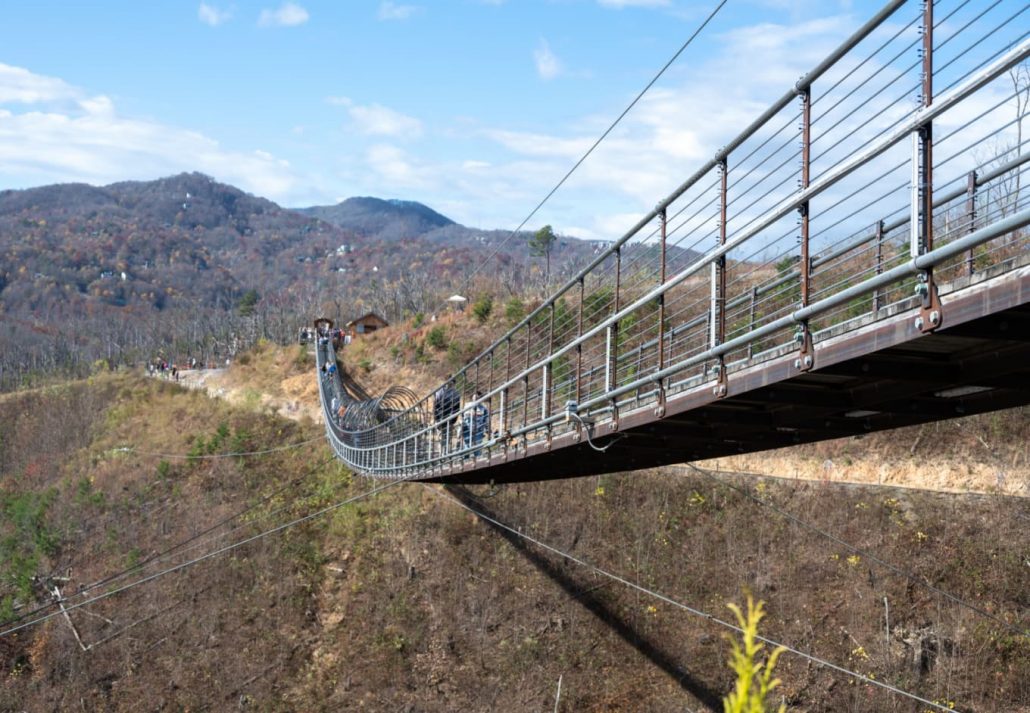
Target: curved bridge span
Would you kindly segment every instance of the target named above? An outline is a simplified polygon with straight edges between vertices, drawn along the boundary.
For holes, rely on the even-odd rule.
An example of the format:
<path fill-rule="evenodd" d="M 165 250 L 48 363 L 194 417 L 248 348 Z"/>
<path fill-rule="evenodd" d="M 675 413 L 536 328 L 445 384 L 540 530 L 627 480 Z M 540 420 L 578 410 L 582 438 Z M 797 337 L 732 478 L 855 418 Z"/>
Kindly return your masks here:
<path fill-rule="evenodd" d="M 337 455 L 359 473 L 370 477 L 472 482 L 538 480 L 628 470 L 760 450 L 1030 404 L 1030 147 L 1021 144 L 1018 71 L 1030 56 L 1024 13 L 963 19 L 959 2 L 949 16 L 947 4 L 894 1 L 886 6 L 625 234 L 512 329 L 452 377 L 462 402 L 457 415 L 434 419 L 434 399 L 396 386 L 377 399 L 357 398 L 322 367 L 337 363 L 331 343 L 317 346 L 320 388 L 328 438 Z"/>

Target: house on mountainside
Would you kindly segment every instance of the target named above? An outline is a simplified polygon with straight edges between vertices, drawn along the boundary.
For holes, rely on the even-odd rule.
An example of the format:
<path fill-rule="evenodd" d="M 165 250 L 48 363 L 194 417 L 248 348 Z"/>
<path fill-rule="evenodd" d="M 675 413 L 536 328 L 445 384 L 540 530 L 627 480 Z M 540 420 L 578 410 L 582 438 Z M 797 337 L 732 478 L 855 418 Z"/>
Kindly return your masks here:
<path fill-rule="evenodd" d="M 390 324 L 384 319 L 373 312 L 369 312 L 349 322 L 345 325 L 345 331 L 352 335 L 368 333 L 387 327 Z"/>

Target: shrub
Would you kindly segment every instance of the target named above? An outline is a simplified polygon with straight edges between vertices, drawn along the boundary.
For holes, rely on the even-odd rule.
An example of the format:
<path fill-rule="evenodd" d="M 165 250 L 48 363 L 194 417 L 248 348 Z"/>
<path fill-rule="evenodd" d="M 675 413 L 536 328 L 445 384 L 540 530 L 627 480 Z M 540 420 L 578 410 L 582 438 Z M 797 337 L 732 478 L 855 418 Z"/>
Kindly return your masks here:
<path fill-rule="evenodd" d="M 414 315 L 412 327 L 416 329 L 420 328 L 425 322 L 425 313 L 419 312 Z"/>
<path fill-rule="evenodd" d="M 446 334 L 444 329 L 441 325 L 437 325 L 428 332 L 426 339 L 426 343 L 431 347 L 438 350 L 446 347 L 447 343 Z"/>
<path fill-rule="evenodd" d="M 473 304 L 472 309 L 472 314 L 480 324 L 484 324 L 488 320 L 493 308 L 493 301 L 492 297 L 488 295 L 484 295 Z"/>
<path fill-rule="evenodd" d="M 358 365 L 365 373 L 369 373 L 372 369 L 372 363 L 368 358 L 364 358 L 359 361 Z"/>
<path fill-rule="evenodd" d="M 757 641 L 759 623 L 764 616 L 763 601 L 755 604 L 752 597 L 748 595 L 746 616 L 737 605 L 731 603 L 727 606 L 732 610 L 742 631 L 740 644 L 735 638 L 730 638 L 731 646 L 731 656 L 729 664 L 736 674 L 736 682 L 733 690 L 724 700 L 724 713 L 764 713 L 773 710 L 766 705 L 767 695 L 781 682 L 773 677 L 773 671 L 779 656 L 785 650 L 782 646 L 774 650 L 764 662 L 757 661 L 757 657 L 764 645 Z M 786 713 L 785 705 L 781 704 L 777 710 L 778 713 Z"/>
<path fill-rule="evenodd" d="M 511 327 L 523 319 L 525 315 L 525 306 L 521 300 L 517 297 L 513 297 L 506 303 L 505 310 L 505 317 Z"/>

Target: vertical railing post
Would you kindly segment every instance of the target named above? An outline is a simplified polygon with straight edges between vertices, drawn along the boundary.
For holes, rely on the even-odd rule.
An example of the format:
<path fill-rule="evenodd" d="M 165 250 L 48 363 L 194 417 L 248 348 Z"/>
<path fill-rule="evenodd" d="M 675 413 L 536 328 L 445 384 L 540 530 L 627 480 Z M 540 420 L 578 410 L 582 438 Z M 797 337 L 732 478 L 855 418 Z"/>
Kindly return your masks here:
<path fill-rule="evenodd" d="M 658 297 L 657 326 L 656 357 L 655 372 L 661 372 L 665 366 L 665 317 L 666 295 L 663 290 Z M 663 206 L 658 215 L 660 226 L 660 244 L 659 285 L 664 285 L 666 281 L 667 241 L 667 208 Z M 656 400 L 655 415 L 659 417 L 665 416 L 665 396 L 664 380 L 659 377 L 656 381 Z"/>
<path fill-rule="evenodd" d="M 805 200 L 798 208 L 800 216 L 800 304 L 802 308 L 809 304 L 811 293 L 810 224 L 810 204 Z M 807 86 L 801 93 L 802 111 L 801 179 L 800 184 L 801 191 L 806 189 L 810 186 L 811 144 L 811 87 Z M 794 365 L 799 370 L 808 372 L 814 365 L 814 352 L 808 321 L 802 321 L 798 325 L 795 337 L 800 351 Z"/>
<path fill-rule="evenodd" d="M 754 285 L 751 290 L 749 310 L 749 332 L 753 331 L 755 327 L 756 308 L 758 296 L 758 286 Z M 753 341 L 748 341 L 748 359 L 752 358 L 754 354 L 754 345 Z"/>
<path fill-rule="evenodd" d="M 485 391 L 492 391 L 494 384 L 494 354 L 492 350 L 486 355 L 489 360 L 489 366 L 486 387 Z M 488 400 L 488 406 L 490 413 L 490 420 L 491 424 L 489 427 L 490 434 L 496 430 L 498 431 L 503 430 L 503 426 L 499 426 L 494 428 L 493 423 L 496 418 L 497 411 L 492 408 L 493 402 L 493 396 Z"/>
<path fill-rule="evenodd" d="M 971 233 L 975 231 L 976 212 L 977 172 L 973 170 L 968 173 L 967 186 L 966 215 L 967 224 L 966 233 Z M 970 248 L 966 260 L 966 271 L 967 275 L 972 276 L 975 270 L 974 261 L 974 249 Z"/>
<path fill-rule="evenodd" d="M 884 220 L 879 220 L 875 227 L 875 274 L 880 275 L 883 270 L 883 252 Z M 873 314 L 876 315 L 883 306 L 884 298 L 884 290 L 878 288 L 873 291 L 872 308 Z"/>
<path fill-rule="evenodd" d="M 582 343 L 578 343 L 576 349 L 577 353 L 576 380 L 576 399 L 577 403 L 582 402 L 582 374 L 583 356 Z M 577 331 L 577 338 L 583 334 L 584 318 L 585 280 L 581 275 L 579 282 L 579 301 Z"/>
<path fill-rule="evenodd" d="M 487 380 L 487 391 L 492 390 L 494 383 L 494 366 L 495 356 L 492 350 L 488 353 L 489 363 L 489 368 Z"/>
<path fill-rule="evenodd" d="M 500 412 L 499 416 L 500 424 L 500 436 L 505 442 L 505 447 L 506 449 L 507 429 L 507 398 L 508 390 L 506 386 L 500 393 Z"/>
<path fill-rule="evenodd" d="M 666 280 L 667 250 L 667 209 L 663 207 L 659 214 L 660 226 L 660 252 L 659 285 L 664 285 Z M 665 366 L 664 334 L 665 330 L 665 294 L 663 291 L 658 298 L 658 328 L 657 333 L 658 339 L 657 370 L 661 371 Z M 659 387 L 661 392 L 661 383 Z"/>
<path fill-rule="evenodd" d="M 615 389 L 617 381 L 618 355 L 618 321 L 613 321 L 606 330 L 606 347 L 604 381 L 604 389 L 606 394 L 610 393 Z M 617 314 L 619 310 L 621 279 L 621 247 L 615 250 L 615 283 L 610 316 Z M 617 399 L 610 399 L 611 417 L 610 427 L 613 431 L 618 428 L 618 417 Z"/>
<path fill-rule="evenodd" d="M 544 385 L 543 389 L 544 403 L 542 410 L 542 418 L 546 419 L 550 415 L 553 400 L 552 393 L 554 388 L 553 379 L 553 363 L 549 361 L 545 364 L 544 379 Z M 548 356 L 554 352 L 555 344 L 555 304 L 553 301 L 550 306 L 549 324 L 548 331 Z"/>
<path fill-rule="evenodd" d="M 710 308 L 708 319 L 709 345 L 713 347 L 723 343 L 726 336 L 725 305 L 727 256 L 723 255 L 711 264 Z M 720 176 L 719 211 L 719 246 L 725 245 L 728 235 L 728 165 L 726 157 L 723 157 L 718 166 Z M 727 392 L 727 381 L 725 355 L 719 355 L 714 366 L 717 380 L 712 392 L 718 397 L 725 396 Z"/>
<path fill-rule="evenodd" d="M 507 442 L 507 434 L 510 430 L 508 415 L 508 403 L 510 386 L 508 384 L 511 378 L 511 339 L 509 336 L 506 341 L 506 361 L 504 382 L 506 384 L 501 394 L 502 400 L 502 411 L 501 428 L 502 434 Z"/>
<path fill-rule="evenodd" d="M 933 212 L 933 140 L 932 121 L 928 121 L 916 131 L 917 140 L 918 166 L 917 188 L 918 234 L 911 247 L 912 257 L 932 251 L 934 239 Z M 942 323 L 942 312 L 932 266 L 919 275 L 916 291 L 921 300 L 920 313 L 915 322 L 915 328 L 926 333 L 935 330 Z M 933 99 L 933 10 L 934 0 L 923 0 L 923 12 L 922 75 L 921 90 L 922 104 L 924 108 L 931 106 Z"/>
<path fill-rule="evenodd" d="M 523 416 L 522 427 L 525 428 L 528 423 L 528 413 L 529 391 L 530 376 L 528 371 L 531 361 L 532 319 L 526 325 L 527 334 L 526 341 L 526 355 L 524 367 L 523 382 L 524 388 L 523 411 Z"/>

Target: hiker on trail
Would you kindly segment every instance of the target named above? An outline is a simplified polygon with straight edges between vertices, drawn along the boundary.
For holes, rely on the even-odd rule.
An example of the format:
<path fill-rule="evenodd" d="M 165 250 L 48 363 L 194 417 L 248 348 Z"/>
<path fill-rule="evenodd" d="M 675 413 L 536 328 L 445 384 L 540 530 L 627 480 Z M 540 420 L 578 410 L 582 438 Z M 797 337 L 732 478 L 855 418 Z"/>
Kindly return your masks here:
<path fill-rule="evenodd" d="M 460 410 L 460 395 L 454 387 L 453 381 L 448 381 L 434 393 L 433 416 L 439 435 L 442 452 L 446 453 L 450 450 L 451 432 L 451 425 Z"/>

